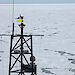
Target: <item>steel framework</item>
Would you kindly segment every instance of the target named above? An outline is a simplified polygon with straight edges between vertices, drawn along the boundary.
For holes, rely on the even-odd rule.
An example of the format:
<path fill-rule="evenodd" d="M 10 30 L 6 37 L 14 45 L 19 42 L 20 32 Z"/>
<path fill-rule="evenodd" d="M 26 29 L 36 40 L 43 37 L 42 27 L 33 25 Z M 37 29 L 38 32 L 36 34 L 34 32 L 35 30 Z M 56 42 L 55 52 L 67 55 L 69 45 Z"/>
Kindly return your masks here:
<path fill-rule="evenodd" d="M 37 65 L 34 63 L 35 59 L 34 55 L 33 57 L 33 52 L 32 39 L 33 41 L 32 36 L 35 36 L 33 35 L 24 35 L 23 33 L 23 29 L 25 25 L 24 25 L 22 21 L 21 24 L 18 26 L 21 28 L 21 32 L 20 35 L 14 35 L 14 22 L 13 25 L 13 31 L 11 32 L 13 32 L 11 36 L 10 50 L 10 54 L 9 65 L 9 75 L 11 75 L 15 73 L 17 73 L 17 75 L 25 75 L 25 73 L 31 73 L 31 75 L 37 75 L 36 68 L 37 70 Z M 15 65 L 18 65 L 17 62 L 20 63 L 20 68 L 19 69 L 15 68 Z M 13 42 L 15 37 L 16 39 L 18 36 L 18 39 L 16 43 L 14 44 Z M 27 58 L 25 57 L 28 56 L 30 55 L 30 60 Z M 27 49 L 28 50 L 25 49 L 26 47 Z M 34 35 L 37 36 L 39 35 Z M 14 61 L 13 59 L 14 57 Z M 25 59 L 25 63 L 24 61 Z"/>

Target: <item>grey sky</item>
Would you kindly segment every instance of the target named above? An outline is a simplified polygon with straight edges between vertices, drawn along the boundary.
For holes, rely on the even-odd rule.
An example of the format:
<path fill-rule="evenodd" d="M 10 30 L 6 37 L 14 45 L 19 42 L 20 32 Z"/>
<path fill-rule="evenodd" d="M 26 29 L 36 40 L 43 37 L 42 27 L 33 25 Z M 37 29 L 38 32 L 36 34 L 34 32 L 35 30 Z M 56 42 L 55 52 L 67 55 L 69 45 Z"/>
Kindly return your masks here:
<path fill-rule="evenodd" d="M 42 4 L 49 3 L 47 4 L 52 3 L 75 3 L 75 0 L 15 0 L 15 3 L 20 3 L 18 4 L 24 3 L 22 4 L 27 3 L 25 4 L 30 3 L 32 4 L 37 3 L 35 4 L 42 3 Z M 0 0 L 0 4 L 8 4 L 6 3 L 11 4 L 13 0 Z"/>

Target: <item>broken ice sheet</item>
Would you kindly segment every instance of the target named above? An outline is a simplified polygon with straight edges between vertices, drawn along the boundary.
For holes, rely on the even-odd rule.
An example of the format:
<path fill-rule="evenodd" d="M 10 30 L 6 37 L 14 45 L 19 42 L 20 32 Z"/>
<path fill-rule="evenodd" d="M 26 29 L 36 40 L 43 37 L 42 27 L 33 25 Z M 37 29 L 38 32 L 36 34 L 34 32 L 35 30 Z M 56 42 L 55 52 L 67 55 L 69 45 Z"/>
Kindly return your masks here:
<path fill-rule="evenodd" d="M 57 75 L 50 71 L 50 68 L 49 68 L 43 68 L 41 69 L 42 71 L 43 72 L 48 74 Z"/>
<path fill-rule="evenodd" d="M 70 58 L 67 60 L 71 61 L 72 64 L 75 64 L 75 59 L 70 59 Z"/>
<path fill-rule="evenodd" d="M 54 51 L 60 53 L 61 55 L 65 55 L 66 54 L 71 56 L 75 56 L 75 54 L 70 53 L 63 51 Z"/>

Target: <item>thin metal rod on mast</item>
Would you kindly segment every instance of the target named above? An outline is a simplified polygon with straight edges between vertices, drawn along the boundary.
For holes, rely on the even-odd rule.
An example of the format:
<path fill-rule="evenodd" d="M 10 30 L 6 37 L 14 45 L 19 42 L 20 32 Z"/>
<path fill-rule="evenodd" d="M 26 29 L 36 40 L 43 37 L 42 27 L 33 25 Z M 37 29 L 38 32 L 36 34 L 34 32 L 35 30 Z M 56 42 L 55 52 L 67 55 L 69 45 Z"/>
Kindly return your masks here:
<path fill-rule="evenodd" d="M 32 63 L 31 61 L 32 69 L 32 74 L 30 75 L 34 75 L 33 72 L 33 47 L 32 43 L 33 45 L 32 40 L 32 34 L 31 36 L 31 51 Z"/>
<path fill-rule="evenodd" d="M 13 16 L 12 20 L 13 24 L 12 29 L 12 35 L 14 35 L 14 0 L 13 1 L 13 11 L 12 16 L 13 14 L 12 18 Z"/>
<path fill-rule="evenodd" d="M 14 0 L 13 1 L 13 11 L 12 16 L 13 14 L 13 20 L 12 18 L 14 24 Z"/>
<path fill-rule="evenodd" d="M 11 34 L 11 38 L 10 49 L 10 54 L 9 65 L 9 75 L 10 75 L 10 71 L 11 67 L 10 68 L 11 64 L 11 54 L 12 44 L 13 38 Z"/>
<path fill-rule="evenodd" d="M 21 22 L 21 75 L 23 74 L 23 68 L 22 70 L 23 62 L 23 27 Z"/>

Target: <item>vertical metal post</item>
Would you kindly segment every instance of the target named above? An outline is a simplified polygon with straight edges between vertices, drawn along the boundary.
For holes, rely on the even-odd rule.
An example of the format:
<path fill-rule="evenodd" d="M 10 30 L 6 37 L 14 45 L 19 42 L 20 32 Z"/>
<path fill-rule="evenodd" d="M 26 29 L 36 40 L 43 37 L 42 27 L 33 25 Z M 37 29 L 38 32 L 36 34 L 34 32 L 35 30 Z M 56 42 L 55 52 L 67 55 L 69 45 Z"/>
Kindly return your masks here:
<path fill-rule="evenodd" d="M 34 75 L 33 72 L 33 47 L 32 43 L 33 45 L 32 40 L 32 34 L 31 36 L 31 51 L 32 63 L 31 61 L 32 65 L 31 63 L 32 67 L 32 74 L 30 75 Z"/>
<path fill-rule="evenodd" d="M 13 36 L 14 34 L 14 24 L 13 22 L 12 34 Z"/>
<path fill-rule="evenodd" d="M 10 48 L 10 53 L 9 64 L 9 75 L 10 75 L 11 65 L 11 57 L 12 45 L 13 35 L 11 35 L 11 39 Z"/>
<path fill-rule="evenodd" d="M 23 53 L 23 27 L 21 22 L 21 75 L 22 75 L 22 69 L 23 71 L 22 67 L 23 63 L 23 57 L 22 59 Z"/>
<path fill-rule="evenodd" d="M 13 24 L 12 28 L 13 26 L 12 31 L 12 35 L 14 35 L 14 0 L 13 1 L 13 11 L 12 16 L 13 14 L 12 18 L 13 16 L 13 22 L 12 20 Z"/>

